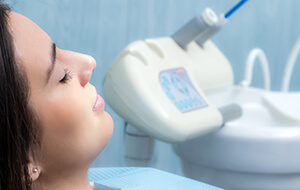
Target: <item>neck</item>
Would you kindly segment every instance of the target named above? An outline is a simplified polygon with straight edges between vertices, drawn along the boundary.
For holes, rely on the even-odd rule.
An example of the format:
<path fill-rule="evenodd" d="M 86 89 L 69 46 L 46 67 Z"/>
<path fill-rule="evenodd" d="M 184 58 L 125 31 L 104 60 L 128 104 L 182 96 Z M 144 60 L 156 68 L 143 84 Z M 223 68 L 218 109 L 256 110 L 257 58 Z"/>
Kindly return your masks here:
<path fill-rule="evenodd" d="M 63 172 L 61 171 L 52 176 L 43 174 L 40 175 L 39 179 L 35 182 L 33 184 L 33 190 L 38 190 L 36 189 L 43 190 L 54 190 L 52 189 L 59 190 L 65 190 L 69 189 L 76 190 L 91 190 L 93 189 L 90 185 L 87 175 L 87 169 L 83 170 Z"/>

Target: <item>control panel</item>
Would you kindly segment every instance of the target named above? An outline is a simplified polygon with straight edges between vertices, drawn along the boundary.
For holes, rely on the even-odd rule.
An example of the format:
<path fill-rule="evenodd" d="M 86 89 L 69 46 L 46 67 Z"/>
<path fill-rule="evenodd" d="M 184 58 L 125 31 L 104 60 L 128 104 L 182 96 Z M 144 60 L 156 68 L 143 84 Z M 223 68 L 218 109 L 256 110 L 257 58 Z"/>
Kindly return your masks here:
<path fill-rule="evenodd" d="M 183 68 L 177 68 L 173 69 L 167 70 L 160 72 L 159 77 L 160 83 L 165 93 L 177 108 L 177 109 L 183 113 L 207 107 L 207 103 L 204 100 L 199 94 L 191 82 L 187 73 L 185 69 Z"/>

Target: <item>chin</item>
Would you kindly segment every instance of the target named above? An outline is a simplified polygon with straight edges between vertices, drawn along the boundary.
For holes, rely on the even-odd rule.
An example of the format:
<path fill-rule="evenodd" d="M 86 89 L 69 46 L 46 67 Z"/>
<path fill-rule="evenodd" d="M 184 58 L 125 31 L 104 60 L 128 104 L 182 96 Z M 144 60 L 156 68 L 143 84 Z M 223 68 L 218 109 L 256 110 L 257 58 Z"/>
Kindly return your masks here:
<path fill-rule="evenodd" d="M 106 121 L 106 125 L 109 131 L 110 128 L 110 135 L 109 140 L 112 135 L 114 127 L 114 123 L 112 117 L 106 112 L 104 112 L 105 114 L 106 119 L 107 123 Z"/>
<path fill-rule="evenodd" d="M 99 145 L 98 154 L 100 154 L 104 149 L 109 142 L 113 133 L 114 125 L 113 121 L 110 115 L 106 112 L 104 112 L 104 116 L 103 121 L 101 124 L 100 129 L 100 135 L 98 140 L 97 138 Z"/>

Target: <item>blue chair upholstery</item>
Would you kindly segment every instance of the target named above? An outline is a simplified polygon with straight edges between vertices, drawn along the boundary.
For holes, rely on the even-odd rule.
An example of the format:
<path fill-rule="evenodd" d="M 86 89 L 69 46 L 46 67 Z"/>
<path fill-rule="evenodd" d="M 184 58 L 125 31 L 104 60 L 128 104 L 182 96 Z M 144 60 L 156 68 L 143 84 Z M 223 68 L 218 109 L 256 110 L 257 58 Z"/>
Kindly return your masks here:
<path fill-rule="evenodd" d="M 132 167 L 117 167 L 115 168 L 93 168 L 89 169 L 88 173 L 88 177 L 90 182 L 94 182 L 94 186 L 100 190 L 162 190 L 217 190 L 221 189 L 201 182 L 184 177 L 176 175 L 163 171 L 152 168 Z"/>

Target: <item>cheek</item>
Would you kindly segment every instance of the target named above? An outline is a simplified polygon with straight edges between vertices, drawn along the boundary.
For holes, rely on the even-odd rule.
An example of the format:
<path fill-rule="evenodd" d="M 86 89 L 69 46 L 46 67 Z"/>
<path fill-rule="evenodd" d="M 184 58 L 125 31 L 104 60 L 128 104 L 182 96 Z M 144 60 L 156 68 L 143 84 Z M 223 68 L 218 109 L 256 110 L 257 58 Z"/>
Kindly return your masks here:
<path fill-rule="evenodd" d="M 81 126 L 89 124 L 91 121 L 91 110 L 88 110 L 87 107 L 80 97 L 79 95 L 77 96 L 66 96 L 63 98 L 50 102 L 48 106 L 45 106 L 47 110 L 46 113 L 45 117 L 47 121 L 46 125 L 49 126 L 50 130 L 63 133 L 67 132 L 69 133 L 76 132 L 77 126 Z"/>
<path fill-rule="evenodd" d="M 43 132 L 42 141 L 43 153 L 51 157 L 57 157 L 54 155 L 60 155 L 63 157 L 67 156 L 63 154 L 68 152 L 72 152 L 76 153 L 76 149 L 83 146 L 82 142 L 89 138 L 89 132 L 90 128 L 94 125 L 94 120 L 92 116 L 92 111 L 88 110 L 87 106 L 84 106 L 85 102 L 84 103 L 78 94 L 78 96 L 72 95 L 74 96 L 63 96 L 59 99 L 56 99 L 52 101 L 48 101 L 47 104 L 42 106 L 44 109 L 40 111 L 41 121 Z"/>
<path fill-rule="evenodd" d="M 93 160 L 105 148 L 111 137 L 113 130 L 113 121 L 109 114 L 105 112 L 98 112 L 96 113 L 92 111 L 92 102 L 90 101 L 91 97 L 87 94 L 82 94 L 78 89 L 77 93 L 69 93 L 59 94 L 46 103 L 42 102 L 43 105 L 40 105 L 40 113 L 38 114 L 41 120 L 43 129 L 42 146 L 42 155 L 48 160 L 55 160 L 56 162 L 69 163 L 69 164 L 77 162 L 81 160 Z"/>
<path fill-rule="evenodd" d="M 43 139 L 47 150 L 64 152 L 66 149 L 70 150 L 74 153 L 80 154 L 86 151 L 85 155 L 93 154 L 98 155 L 103 150 L 110 139 L 113 131 L 113 122 L 111 116 L 106 112 L 102 112 L 94 113 L 89 101 L 84 101 L 81 95 L 70 96 L 66 99 L 49 103 L 44 113 L 43 120 L 44 135 Z M 48 145 L 50 141 L 51 146 Z"/>
<path fill-rule="evenodd" d="M 60 159 L 59 162 L 70 161 L 77 156 L 81 157 L 82 150 L 88 149 L 89 145 L 89 139 L 93 138 L 93 134 L 91 129 L 95 124 L 92 111 L 88 109 L 80 99 L 70 96 L 63 100 L 53 103 L 49 103 L 48 106 L 44 106 L 46 110 L 41 111 L 43 112 L 41 119 L 43 131 L 42 142 L 42 155 L 55 160 Z"/>

